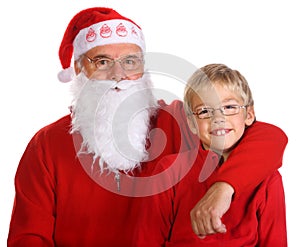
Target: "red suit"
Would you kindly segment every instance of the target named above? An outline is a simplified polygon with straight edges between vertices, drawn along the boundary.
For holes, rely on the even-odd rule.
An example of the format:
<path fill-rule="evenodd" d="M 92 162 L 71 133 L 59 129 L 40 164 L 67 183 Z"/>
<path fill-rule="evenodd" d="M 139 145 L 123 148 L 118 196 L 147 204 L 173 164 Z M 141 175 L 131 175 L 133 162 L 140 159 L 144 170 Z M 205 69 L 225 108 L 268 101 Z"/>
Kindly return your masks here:
<path fill-rule="evenodd" d="M 99 186 L 92 177 L 88 175 L 91 163 L 87 169 L 78 157 L 73 138 L 70 133 L 71 121 L 70 115 L 65 117 L 43 128 L 32 138 L 25 151 L 18 167 L 15 179 L 16 194 L 15 201 L 8 238 L 8 247 L 14 247 L 18 246 L 27 247 L 53 246 L 84 247 L 105 246 L 128 247 L 133 245 L 133 234 L 138 213 L 135 209 L 139 207 L 141 198 L 119 195 L 113 191 L 107 190 L 107 187 Z M 210 181 L 227 181 L 234 187 L 237 194 L 255 186 L 281 166 L 282 155 L 287 142 L 287 137 L 280 129 L 274 126 L 262 123 L 255 123 L 247 132 L 243 140 L 235 151 L 237 158 L 233 154 L 222 171 Z M 162 129 L 165 133 L 167 140 L 165 150 L 162 155 L 184 151 L 195 146 L 194 137 L 188 129 L 182 103 L 177 101 L 168 106 L 161 102 L 161 108 L 153 122 L 153 127 Z M 113 174 L 96 175 L 106 183 L 115 186 Z M 151 146 L 154 150 L 160 145 L 160 136 L 154 137 Z M 144 172 L 151 171 L 155 162 L 151 162 Z M 235 174 L 245 174 L 245 172 L 254 176 L 241 177 Z M 269 159 L 261 159 L 262 155 Z M 200 197 L 195 194 L 195 200 Z"/>
<path fill-rule="evenodd" d="M 208 189 L 212 179 L 225 169 L 226 163 L 219 167 L 217 154 L 200 149 L 167 156 L 157 165 L 157 169 L 162 170 L 166 170 L 172 164 L 172 168 L 165 176 L 161 176 L 161 181 L 152 187 L 156 191 L 160 190 L 159 186 L 164 186 L 170 184 L 177 184 L 162 193 L 149 197 L 145 197 L 141 205 L 141 209 L 136 229 L 134 246 L 141 247 L 158 247 L 162 246 L 175 247 L 181 247 L 185 246 L 192 247 L 214 247 L 218 246 L 227 247 L 264 247 L 268 246 L 277 247 L 287 247 L 287 242 L 286 221 L 284 192 L 280 173 L 276 171 L 265 179 L 257 186 L 253 189 L 247 189 L 235 197 L 229 209 L 222 218 L 222 222 L 226 225 L 227 231 L 225 234 L 220 233 L 208 236 L 201 240 L 192 230 L 190 219 L 190 211 L 195 205 L 205 194 Z M 245 178 L 256 174 L 244 173 L 236 175 Z M 212 175 L 202 173 L 203 171 L 208 172 Z M 196 161 L 194 157 L 198 153 Z"/>

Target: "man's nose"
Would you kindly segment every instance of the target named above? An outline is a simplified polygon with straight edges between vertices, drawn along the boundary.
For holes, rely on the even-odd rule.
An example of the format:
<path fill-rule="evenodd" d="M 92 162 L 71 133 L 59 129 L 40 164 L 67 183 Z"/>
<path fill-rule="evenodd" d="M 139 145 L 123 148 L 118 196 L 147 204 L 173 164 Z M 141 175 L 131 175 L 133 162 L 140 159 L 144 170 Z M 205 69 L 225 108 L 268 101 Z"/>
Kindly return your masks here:
<path fill-rule="evenodd" d="M 109 75 L 109 79 L 111 80 L 115 80 L 113 81 L 119 82 L 126 79 L 127 77 L 127 76 L 124 70 L 119 62 L 115 62 L 111 69 L 110 68 Z"/>

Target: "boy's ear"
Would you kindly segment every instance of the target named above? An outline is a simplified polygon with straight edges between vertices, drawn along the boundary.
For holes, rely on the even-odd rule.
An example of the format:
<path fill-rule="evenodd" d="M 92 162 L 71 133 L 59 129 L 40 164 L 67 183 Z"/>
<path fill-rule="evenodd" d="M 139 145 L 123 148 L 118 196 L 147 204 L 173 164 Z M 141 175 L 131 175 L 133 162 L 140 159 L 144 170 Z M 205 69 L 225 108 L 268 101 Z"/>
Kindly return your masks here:
<path fill-rule="evenodd" d="M 255 114 L 254 107 L 252 106 L 248 106 L 247 109 L 247 113 L 245 121 L 245 125 L 248 126 L 252 125 L 252 124 L 255 120 Z"/>
<path fill-rule="evenodd" d="M 192 133 L 196 135 L 198 134 L 198 130 L 196 120 L 195 122 L 194 116 L 190 116 L 188 117 L 187 118 L 187 122 L 190 129 Z"/>

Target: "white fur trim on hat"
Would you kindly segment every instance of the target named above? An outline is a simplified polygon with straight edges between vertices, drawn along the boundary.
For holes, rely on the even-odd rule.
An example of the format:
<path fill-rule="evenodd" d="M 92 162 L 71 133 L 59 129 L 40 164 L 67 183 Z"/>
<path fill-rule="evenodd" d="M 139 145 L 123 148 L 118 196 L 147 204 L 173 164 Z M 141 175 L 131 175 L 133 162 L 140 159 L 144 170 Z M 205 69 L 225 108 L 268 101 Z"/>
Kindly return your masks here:
<path fill-rule="evenodd" d="M 74 57 L 77 61 L 78 57 L 94 47 L 103 45 L 121 43 L 130 43 L 138 45 L 144 53 L 145 49 L 145 43 L 143 34 L 140 28 L 131 22 L 123 19 L 114 19 L 106 21 L 99 22 L 81 30 L 76 37 L 73 43 L 74 49 Z"/>
<path fill-rule="evenodd" d="M 75 76 L 75 72 L 73 67 L 68 67 L 70 68 L 67 68 L 63 70 L 58 73 L 58 78 L 60 82 L 66 82 L 64 83 L 72 81 L 73 77 Z"/>

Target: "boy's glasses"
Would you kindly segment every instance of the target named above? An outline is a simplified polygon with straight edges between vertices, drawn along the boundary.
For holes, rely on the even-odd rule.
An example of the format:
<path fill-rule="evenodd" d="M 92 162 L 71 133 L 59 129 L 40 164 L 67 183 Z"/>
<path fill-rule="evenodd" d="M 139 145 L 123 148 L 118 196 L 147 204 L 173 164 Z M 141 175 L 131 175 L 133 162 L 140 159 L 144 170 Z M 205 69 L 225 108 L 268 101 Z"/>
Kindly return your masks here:
<path fill-rule="evenodd" d="M 194 112 L 193 111 L 193 115 L 195 115 L 200 119 L 205 119 L 213 117 L 215 111 L 218 110 L 224 115 L 227 116 L 235 115 L 239 113 L 241 108 L 245 108 L 244 109 L 248 106 L 246 105 L 241 105 L 243 106 L 237 105 L 225 105 L 218 108 L 203 107 L 198 109 Z"/>

